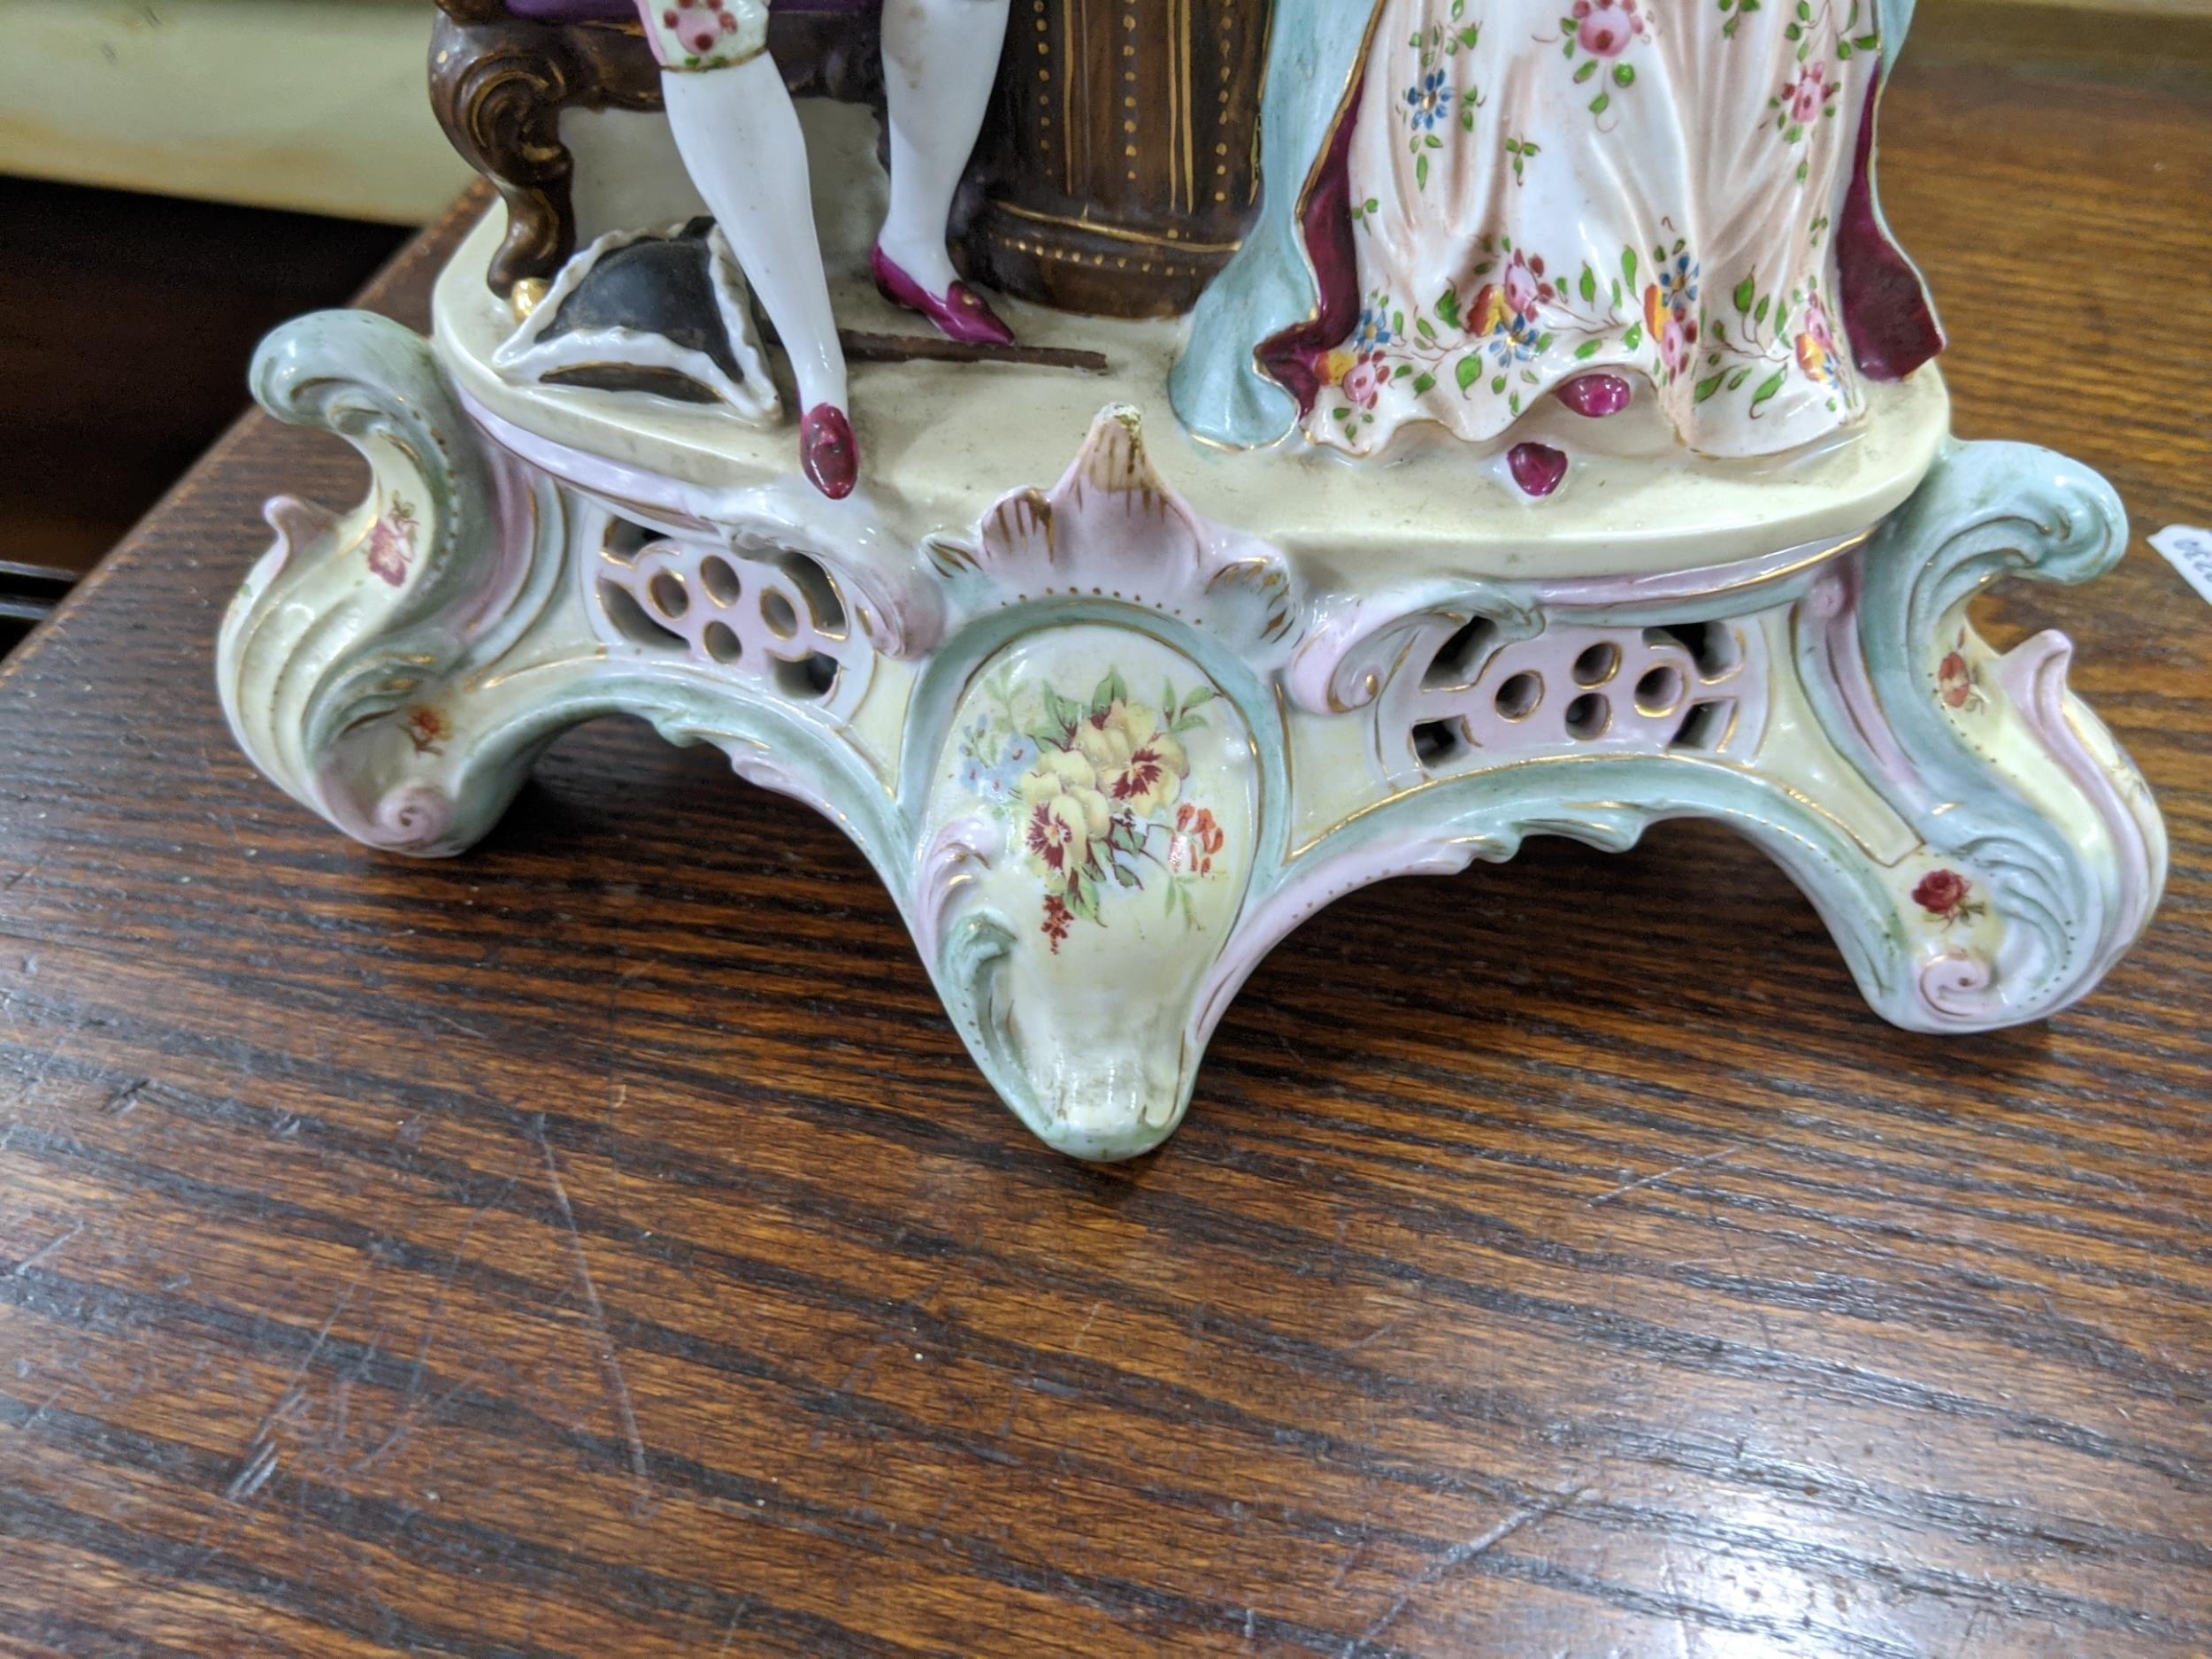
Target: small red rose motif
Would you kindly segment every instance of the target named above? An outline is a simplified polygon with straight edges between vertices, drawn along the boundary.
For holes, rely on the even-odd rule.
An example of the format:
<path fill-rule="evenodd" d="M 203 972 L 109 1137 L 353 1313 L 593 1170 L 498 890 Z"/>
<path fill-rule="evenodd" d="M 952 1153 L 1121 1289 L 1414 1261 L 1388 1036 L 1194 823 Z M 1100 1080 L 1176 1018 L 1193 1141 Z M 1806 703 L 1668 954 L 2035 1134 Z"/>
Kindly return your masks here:
<path fill-rule="evenodd" d="M 1947 924 L 1970 913 L 1975 907 L 1970 904 L 1971 883 L 1957 872 L 1943 869 L 1932 872 L 1924 877 L 1912 891 L 1912 899 L 1925 911 Z"/>
<path fill-rule="evenodd" d="M 1046 895 L 1043 910 L 1044 919 L 1041 930 L 1049 939 L 1052 953 L 1057 955 L 1070 931 L 1071 913 L 1062 899 L 1056 895 Z"/>
<path fill-rule="evenodd" d="M 1963 656 L 1953 651 L 1944 658 L 1939 667 L 1939 679 L 1942 701 L 1952 709 L 1962 709 L 1974 695 L 1970 673 Z"/>
<path fill-rule="evenodd" d="M 373 573 L 392 587 L 403 587 L 416 557 L 415 535 L 419 527 L 411 505 L 403 500 L 395 500 L 390 508 L 380 517 L 371 531 L 367 541 L 366 562 Z"/>
<path fill-rule="evenodd" d="M 1984 702 L 1974 671 L 1962 650 L 1955 648 L 1942 658 L 1938 667 L 1939 697 L 1945 706 L 1955 710 L 1978 709 Z M 1964 635 L 1962 630 L 1958 645 L 1963 646 Z"/>
<path fill-rule="evenodd" d="M 404 717 L 403 728 L 417 753 L 433 755 L 441 753 L 440 743 L 451 733 L 449 723 L 439 710 L 426 706 L 418 705 L 408 710 Z"/>

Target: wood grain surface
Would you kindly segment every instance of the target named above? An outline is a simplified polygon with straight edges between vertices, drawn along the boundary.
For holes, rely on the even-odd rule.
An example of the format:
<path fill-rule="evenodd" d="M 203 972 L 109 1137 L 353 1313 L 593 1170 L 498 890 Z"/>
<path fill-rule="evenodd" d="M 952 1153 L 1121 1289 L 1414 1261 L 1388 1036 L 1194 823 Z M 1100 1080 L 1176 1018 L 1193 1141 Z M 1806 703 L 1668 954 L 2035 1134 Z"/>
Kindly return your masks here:
<path fill-rule="evenodd" d="M 2142 546 L 2089 589 L 2007 589 L 1990 609 L 1995 634 L 2061 625 L 2079 642 L 2078 675 L 2162 797 L 2177 867 L 2160 918 L 2100 995 L 2047 1025 L 1969 1040 L 1901 1034 L 1865 1010 L 1812 911 L 1776 870 L 1719 831 L 1673 826 L 1624 857 L 1539 841 L 1513 866 L 1376 888 L 1336 906 L 1278 950 L 1225 1021 L 1181 1133 L 1133 1167 L 1082 1168 L 1044 1151 L 986 1093 L 860 857 L 826 824 L 626 724 L 565 739 L 486 846 L 434 866 L 365 854 L 276 795 L 232 749 L 212 694 L 210 641 L 273 488 L 350 501 L 360 480 L 349 451 L 254 419 L 230 436 L 0 676 L 0 1647 L 7 1655 L 1507 1655 L 2129 1656 L 2212 1651 L 2212 1203 L 2206 1198 L 2212 688 L 2202 604 Z M 2139 526 L 2212 522 L 2212 96 L 1945 64 L 1900 79 L 1887 132 L 1888 202 L 1946 307 L 1959 430 L 2057 445 L 2112 477 Z M 374 303 L 416 322 L 449 223 L 390 273 Z"/>

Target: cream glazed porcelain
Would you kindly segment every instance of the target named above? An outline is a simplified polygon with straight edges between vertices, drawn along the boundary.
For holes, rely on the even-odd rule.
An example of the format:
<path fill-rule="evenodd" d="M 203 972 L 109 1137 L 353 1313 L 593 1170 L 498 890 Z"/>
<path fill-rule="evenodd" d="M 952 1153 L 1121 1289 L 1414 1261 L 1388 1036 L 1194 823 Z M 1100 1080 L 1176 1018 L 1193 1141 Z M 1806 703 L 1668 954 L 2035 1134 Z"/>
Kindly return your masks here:
<path fill-rule="evenodd" d="M 1641 7 L 1637 0 L 1384 0 L 1348 164 L 1361 316 L 1323 373 L 1327 384 L 1303 424 L 1313 441 L 1373 454 L 1410 421 L 1433 420 L 1471 440 L 1501 436 L 1525 408 L 1574 376 L 1604 372 L 1641 378 L 1670 434 L 1704 456 L 1774 455 L 1847 426 L 1863 410 L 1862 377 L 1838 343 L 1835 225 L 1847 214 L 1857 115 L 1865 107 L 1879 59 L 1871 0 L 1820 0 L 1817 5 Z"/>
<path fill-rule="evenodd" d="M 1769 458 L 1700 458 L 1678 445 L 1652 399 L 1597 423 L 1541 399 L 1509 440 L 1575 433 L 1576 465 L 1555 496 L 1529 500 L 1495 443 L 1410 430 L 1378 461 L 1303 446 L 1228 449 L 1191 436 L 1169 396 L 1185 324 L 1090 319 L 1001 302 L 1029 357 L 855 359 L 849 381 L 862 480 L 837 501 L 801 476 L 788 431 L 720 406 L 549 380 L 515 370 L 516 311 L 485 280 L 506 227 L 495 208 L 442 277 L 430 341 L 362 312 L 307 317 L 273 335 L 256 361 L 255 395 L 279 419 L 336 433 L 369 459 L 370 494 L 347 514 L 273 502 L 276 537 L 224 620 L 218 673 L 234 732 L 259 768 L 301 802 L 367 845 L 422 856 L 460 854 L 497 821 L 543 747 L 569 725 L 612 711 L 641 715 L 672 741 L 716 743 L 743 778 L 810 803 L 853 837 L 904 917 L 950 1017 L 991 1084 L 1038 1136 L 1075 1156 L 1123 1158 L 1154 1148 L 1181 1119 L 1211 1032 L 1257 962 L 1308 915 L 1369 881 L 1508 858 L 1533 833 L 1625 850 L 1653 821 L 1697 816 L 1730 823 L 1780 862 L 1820 910 L 1873 1009 L 1904 1027 L 1965 1033 L 2045 1017 L 2091 990 L 2147 921 L 2165 877 L 2163 827 L 2135 771 L 2065 682 L 2068 644 L 2048 634 L 1998 654 L 1973 632 L 1966 603 L 1998 578 L 2085 581 L 2120 557 L 2125 520 L 2108 487 L 2060 456 L 2011 444 L 1954 442 L 1936 371 L 1859 387 L 1864 413 L 1819 442 Z M 865 279 L 872 215 L 818 216 L 833 307 L 845 329 L 879 337 L 905 325 Z M 881 195 L 869 123 L 846 111 L 813 123 L 817 166 Z"/>

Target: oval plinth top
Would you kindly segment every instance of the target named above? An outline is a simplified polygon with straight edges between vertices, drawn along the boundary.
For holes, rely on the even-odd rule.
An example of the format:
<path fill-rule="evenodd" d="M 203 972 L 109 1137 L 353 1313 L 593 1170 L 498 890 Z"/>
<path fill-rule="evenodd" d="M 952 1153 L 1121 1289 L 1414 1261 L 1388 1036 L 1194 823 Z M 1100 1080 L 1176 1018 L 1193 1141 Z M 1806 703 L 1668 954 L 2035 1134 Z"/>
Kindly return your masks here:
<path fill-rule="evenodd" d="M 1548 398 L 1513 429 L 1511 439 L 1551 442 L 1574 457 L 1565 485 L 1546 501 L 1527 500 L 1512 483 L 1503 452 L 1424 433 L 1378 461 L 1355 461 L 1289 444 L 1244 453 L 1212 449 L 1186 434 L 1171 411 L 1165 385 L 1184 323 L 1081 318 L 1010 301 L 1001 308 L 1026 346 L 1097 352 L 1110 365 L 1104 373 L 1027 365 L 923 360 L 852 363 L 852 414 L 862 457 L 861 503 L 902 535 L 966 537 L 1002 496 L 1060 479 L 1102 408 L 1124 403 L 1142 411 L 1148 449 L 1160 472 L 1202 516 L 1274 545 L 1315 580 L 1339 586 L 1433 575 L 1513 581 L 1599 582 L 1770 564 L 1776 554 L 1854 538 L 1901 503 L 1926 473 L 1948 434 L 1948 395 L 1932 366 L 1898 384 L 1869 384 L 1867 418 L 1833 442 L 1791 457 L 1721 461 L 1690 455 L 1647 407 L 1593 421 Z M 754 428 L 719 407 L 580 387 L 514 383 L 491 362 L 515 320 L 483 280 L 504 215 L 495 205 L 460 249 L 437 285 L 434 320 L 439 352 L 468 401 L 539 443 L 531 458 L 588 488 L 621 495 L 603 463 L 718 493 L 768 486 L 797 472 L 796 421 Z M 910 337 L 926 326 L 886 304 L 852 259 L 830 250 L 833 296 L 846 330 Z"/>

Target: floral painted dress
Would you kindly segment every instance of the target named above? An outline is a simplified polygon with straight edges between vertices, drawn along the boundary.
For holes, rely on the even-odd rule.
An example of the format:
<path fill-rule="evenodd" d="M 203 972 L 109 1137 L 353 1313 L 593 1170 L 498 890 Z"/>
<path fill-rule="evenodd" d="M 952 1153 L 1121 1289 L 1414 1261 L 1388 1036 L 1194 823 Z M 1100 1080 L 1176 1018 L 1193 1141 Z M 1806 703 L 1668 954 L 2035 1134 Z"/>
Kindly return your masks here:
<path fill-rule="evenodd" d="M 1497 438 L 1537 399 L 1578 374 L 1606 369 L 1653 395 L 1689 448 L 1717 457 L 1766 454 L 1807 443 L 1854 419 L 1863 402 L 1856 373 L 1839 341 L 1833 227 L 1843 211 L 1879 50 L 1868 0 L 1384 0 L 1348 159 L 1361 309 L 1356 330 L 1324 359 L 1305 430 L 1315 442 L 1369 454 L 1409 422 L 1437 421 L 1471 442 Z"/>

